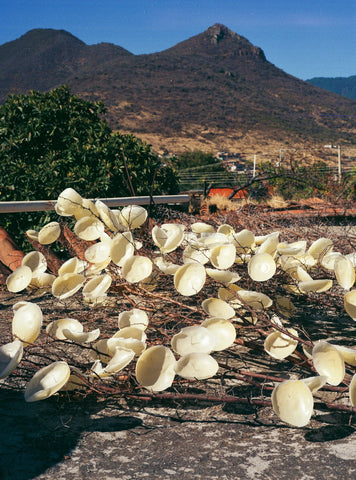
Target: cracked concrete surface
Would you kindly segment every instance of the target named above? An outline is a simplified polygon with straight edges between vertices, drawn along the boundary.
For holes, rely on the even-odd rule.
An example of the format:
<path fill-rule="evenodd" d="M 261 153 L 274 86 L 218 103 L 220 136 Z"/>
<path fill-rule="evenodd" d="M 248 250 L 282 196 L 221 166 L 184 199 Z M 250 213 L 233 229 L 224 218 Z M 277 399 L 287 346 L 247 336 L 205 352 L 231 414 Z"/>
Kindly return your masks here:
<path fill-rule="evenodd" d="M 256 410 L 251 407 L 229 406 L 198 407 L 190 405 L 176 409 L 171 406 L 122 406 L 117 398 L 102 402 L 88 399 L 77 402 L 69 399 L 63 402 L 54 397 L 42 402 L 26 404 L 21 394 L 5 390 L 1 394 L 2 427 L 0 433 L 0 478 L 4 480 L 53 480 L 101 479 L 106 480 L 158 479 L 162 480 L 174 478 L 222 480 L 227 479 L 280 480 L 351 479 L 356 477 L 356 434 L 349 414 L 317 412 L 309 426 L 303 429 L 293 428 L 281 423 L 269 408 Z"/>

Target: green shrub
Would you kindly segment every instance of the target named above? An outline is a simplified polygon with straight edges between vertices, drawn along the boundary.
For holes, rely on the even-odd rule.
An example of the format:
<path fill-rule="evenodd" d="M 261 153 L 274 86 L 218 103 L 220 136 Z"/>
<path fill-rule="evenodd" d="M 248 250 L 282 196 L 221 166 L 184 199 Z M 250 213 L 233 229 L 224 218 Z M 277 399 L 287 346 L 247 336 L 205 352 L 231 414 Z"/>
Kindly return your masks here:
<path fill-rule="evenodd" d="M 93 103 L 72 95 L 66 85 L 47 93 L 33 91 L 28 95 L 11 95 L 0 108 L 0 201 L 56 199 L 61 191 L 68 187 L 72 187 L 84 197 L 91 198 L 157 194 L 178 192 L 178 179 L 172 166 L 162 164 L 160 160 L 152 151 L 150 146 L 133 135 L 125 135 L 113 132 L 102 117 L 105 112 L 105 106 L 99 102 Z M 33 213 L 27 214 L 2 215 L 1 223 L 20 244 L 24 231 L 29 228 L 38 228 L 53 217 L 53 213 Z"/>

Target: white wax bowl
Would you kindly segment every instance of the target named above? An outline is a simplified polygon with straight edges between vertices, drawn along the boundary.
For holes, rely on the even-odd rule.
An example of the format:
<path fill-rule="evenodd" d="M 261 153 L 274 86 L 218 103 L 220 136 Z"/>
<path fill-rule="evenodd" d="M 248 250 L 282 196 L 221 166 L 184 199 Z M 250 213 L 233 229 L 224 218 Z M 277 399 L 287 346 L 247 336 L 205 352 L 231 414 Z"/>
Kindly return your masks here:
<path fill-rule="evenodd" d="M 213 332 L 202 326 L 190 326 L 184 328 L 178 333 L 173 336 L 171 341 L 171 345 L 174 352 L 181 356 L 196 352 L 199 353 L 210 353 L 215 350 L 217 344 L 217 340 Z"/>
<path fill-rule="evenodd" d="M 203 380 L 215 376 L 218 370 L 219 366 L 217 362 L 213 357 L 208 354 L 204 353 L 192 353 L 185 355 L 178 360 L 176 364 L 175 370 L 178 375 L 186 379 L 195 380 Z"/>
<path fill-rule="evenodd" d="M 312 393 L 306 384 L 299 380 L 288 380 L 278 384 L 273 391 L 272 396 L 272 405 L 274 411 L 282 421 L 296 427 L 303 427 L 308 424 L 312 415 L 314 403 Z"/>
<path fill-rule="evenodd" d="M 25 402 L 32 402 L 45 399 L 51 396 L 62 388 L 68 380 L 70 375 L 70 369 L 67 363 L 63 361 L 57 361 L 41 369 L 37 372 L 35 374 L 27 385 L 25 392 Z"/>
<path fill-rule="evenodd" d="M 140 385 L 153 392 L 162 391 L 168 388 L 172 385 L 175 375 L 175 369 L 176 361 L 172 351 L 168 348 L 160 345 L 156 345 L 146 350 L 139 358 L 136 365 L 136 379 Z"/>
<path fill-rule="evenodd" d="M 16 368 L 20 362 L 22 358 L 23 352 L 23 343 L 19 340 L 14 340 L 13 342 L 5 344 L 0 347 L 0 379 L 4 378 L 11 374 Z"/>

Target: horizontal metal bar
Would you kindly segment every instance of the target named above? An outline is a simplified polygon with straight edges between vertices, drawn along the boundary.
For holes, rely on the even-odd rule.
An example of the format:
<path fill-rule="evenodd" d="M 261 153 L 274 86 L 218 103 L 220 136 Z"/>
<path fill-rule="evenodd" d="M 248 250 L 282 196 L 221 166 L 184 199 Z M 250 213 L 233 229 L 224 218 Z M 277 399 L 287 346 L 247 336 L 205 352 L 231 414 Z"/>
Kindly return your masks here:
<path fill-rule="evenodd" d="M 100 200 L 105 203 L 108 207 L 112 207 L 130 205 L 141 205 L 160 204 L 173 204 L 186 203 L 190 201 L 190 195 L 186 194 L 176 195 L 146 196 L 129 197 L 107 198 L 92 199 L 93 201 Z M 0 213 L 32 212 L 37 211 L 46 211 L 55 209 L 56 200 L 39 200 L 37 201 L 10 201 L 0 202 Z"/>

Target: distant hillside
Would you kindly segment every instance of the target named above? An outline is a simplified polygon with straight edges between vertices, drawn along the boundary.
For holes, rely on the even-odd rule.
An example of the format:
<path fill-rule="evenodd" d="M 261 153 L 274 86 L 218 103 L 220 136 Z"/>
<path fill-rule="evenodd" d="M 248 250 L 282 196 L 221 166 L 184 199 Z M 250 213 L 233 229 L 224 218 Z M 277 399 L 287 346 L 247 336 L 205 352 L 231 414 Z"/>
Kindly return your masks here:
<path fill-rule="evenodd" d="M 322 77 L 316 77 L 305 81 L 311 84 L 340 95 L 356 100 L 356 75 L 348 77 L 338 77 L 334 78 Z"/>
<path fill-rule="evenodd" d="M 215 24 L 204 32 L 161 52 L 147 55 L 134 55 L 121 47 L 105 43 L 89 46 L 66 31 L 45 29 L 32 30 L 18 39 L 0 46 L 0 102 L 4 102 L 9 93 L 27 92 L 31 89 L 46 91 L 66 83 L 73 92 L 86 99 L 103 101 L 108 107 L 107 118 L 112 128 L 133 133 L 148 141 L 158 150 L 180 151 L 196 148 L 207 150 L 237 150 L 248 146 L 255 151 L 271 145 L 301 144 L 307 142 L 350 143 L 355 137 L 355 101 L 335 95 L 289 75 L 269 62 L 262 49 L 220 24 Z"/>

